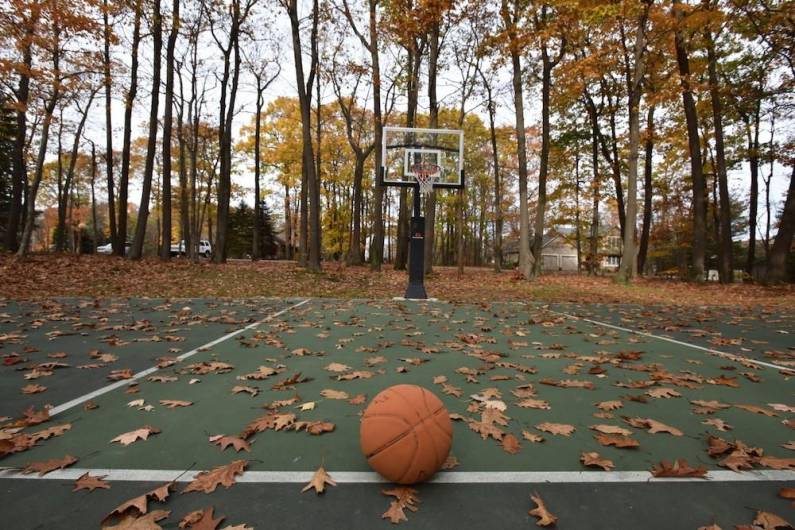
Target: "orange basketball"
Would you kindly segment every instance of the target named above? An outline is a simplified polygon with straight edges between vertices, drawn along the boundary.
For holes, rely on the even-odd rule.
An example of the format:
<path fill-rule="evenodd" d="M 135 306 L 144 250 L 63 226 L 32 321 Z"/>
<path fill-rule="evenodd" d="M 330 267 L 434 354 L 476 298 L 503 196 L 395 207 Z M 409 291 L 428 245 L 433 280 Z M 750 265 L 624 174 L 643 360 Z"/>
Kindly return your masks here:
<path fill-rule="evenodd" d="M 360 443 L 362 451 L 371 467 L 388 480 L 401 484 L 411 484 L 426 480 L 439 470 L 449 454 L 452 440 L 452 427 L 448 412 L 439 398 L 427 389 L 414 385 L 401 384 L 387 388 L 375 396 L 363 414 L 360 429 Z"/>

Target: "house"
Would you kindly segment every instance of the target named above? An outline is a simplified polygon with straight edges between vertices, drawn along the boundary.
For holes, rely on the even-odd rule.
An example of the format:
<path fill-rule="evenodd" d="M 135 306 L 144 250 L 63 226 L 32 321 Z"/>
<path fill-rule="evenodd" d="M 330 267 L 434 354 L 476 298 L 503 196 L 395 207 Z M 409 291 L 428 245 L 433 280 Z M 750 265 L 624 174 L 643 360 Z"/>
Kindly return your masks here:
<path fill-rule="evenodd" d="M 544 236 L 542 244 L 542 270 L 550 272 L 578 272 L 578 266 L 575 230 L 571 227 L 557 227 L 549 230 Z M 611 227 L 604 230 L 599 239 L 599 269 L 606 272 L 614 272 L 618 270 L 622 251 L 622 240 L 619 228 Z M 503 263 L 508 267 L 518 265 L 518 239 L 505 241 L 503 248 Z M 581 251 L 581 268 L 585 268 L 588 250 L 588 236 L 583 235 Z"/>

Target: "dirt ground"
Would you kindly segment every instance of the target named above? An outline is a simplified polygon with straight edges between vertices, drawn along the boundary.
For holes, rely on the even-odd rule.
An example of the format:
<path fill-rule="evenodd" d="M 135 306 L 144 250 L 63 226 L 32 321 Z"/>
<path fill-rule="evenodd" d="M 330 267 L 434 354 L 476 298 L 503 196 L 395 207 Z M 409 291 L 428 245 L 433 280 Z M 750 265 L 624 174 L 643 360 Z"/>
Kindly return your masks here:
<path fill-rule="evenodd" d="M 0 258 L 0 297 L 11 299 L 38 299 L 57 296 L 122 297 L 223 297 L 294 296 L 356 298 L 389 298 L 403 295 L 407 279 L 405 271 L 396 271 L 387 264 L 381 272 L 372 272 L 366 267 L 349 267 L 335 263 L 325 263 L 323 273 L 310 273 L 291 261 L 232 261 L 223 265 L 177 259 L 165 263 L 153 258 L 136 262 L 111 256 L 80 256 L 36 255 L 21 263 L 5 256 Z M 639 279 L 629 285 L 618 284 L 610 277 L 594 277 L 571 275 L 547 275 L 532 281 L 524 281 L 513 271 L 494 272 L 487 268 L 467 268 L 461 278 L 454 267 L 436 267 L 425 283 L 429 296 L 451 301 L 475 302 L 482 301 L 513 301 L 600 303 L 636 303 L 692 306 L 701 305 L 744 307 L 795 307 L 795 286 L 768 287 L 754 284 L 737 284 L 726 286 L 713 283 L 701 285 L 671 280 Z"/>

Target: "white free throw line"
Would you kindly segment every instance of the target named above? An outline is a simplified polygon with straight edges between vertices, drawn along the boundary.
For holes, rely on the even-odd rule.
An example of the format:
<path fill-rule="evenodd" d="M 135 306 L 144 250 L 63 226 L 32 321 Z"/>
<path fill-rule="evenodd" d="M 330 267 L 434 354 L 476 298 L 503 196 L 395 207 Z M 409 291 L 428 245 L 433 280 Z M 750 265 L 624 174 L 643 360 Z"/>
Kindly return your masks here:
<path fill-rule="evenodd" d="M 126 386 L 133 382 L 148 376 L 160 370 L 157 366 L 154 366 L 134 374 L 131 378 L 118 381 L 86 394 L 50 409 L 49 412 L 50 416 L 54 416 L 81 404 L 96 397 L 112 391 L 118 388 Z M 216 345 L 244 332 L 275 318 L 312 300 L 307 298 L 278 312 L 271 314 L 260 320 L 250 324 L 238 330 L 231 332 L 205 344 L 178 356 L 177 359 L 181 361 L 190 357 L 201 351 Z"/>
<path fill-rule="evenodd" d="M 655 482 L 710 482 L 795 481 L 795 471 L 781 470 L 761 470 L 738 472 L 722 470 L 707 471 L 706 478 L 654 478 L 649 471 L 613 471 L 609 472 L 593 471 L 477 472 L 440 472 L 430 482 L 440 484 L 469 484 L 492 483 L 508 484 L 523 483 L 632 483 Z M 105 476 L 104 480 L 113 481 L 189 482 L 201 471 L 193 470 L 187 473 L 177 470 L 168 470 L 80 468 L 72 468 L 50 472 L 44 476 L 21 474 L 18 470 L 0 469 L 0 479 L 75 480 L 85 473 Z M 287 471 L 248 471 L 236 479 L 241 483 L 306 483 L 312 479 L 314 472 L 310 471 L 291 472 Z M 337 483 L 388 483 L 385 479 L 375 472 L 335 472 L 328 472 Z"/>
<path fill-rule="evenodd" d="M 661 340 L 683 346 L 708 352 L 717 356 L 736 361 L 741 360 L 769 368 L 788 371 L 793 371 L 793 368 L 789 368 L 774 364 L 716 350 L 667 337 L 644 332 L 611 324 L 557 311 L 547 308 L 547 311 L 575 320 L 580 320 L 594 324 L 638 335 Z"/>

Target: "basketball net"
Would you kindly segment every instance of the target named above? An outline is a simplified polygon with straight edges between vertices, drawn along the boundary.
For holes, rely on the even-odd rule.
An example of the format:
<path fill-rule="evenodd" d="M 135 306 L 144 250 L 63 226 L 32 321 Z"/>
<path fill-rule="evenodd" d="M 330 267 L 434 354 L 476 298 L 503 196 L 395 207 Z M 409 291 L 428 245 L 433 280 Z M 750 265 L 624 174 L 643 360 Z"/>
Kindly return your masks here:
<path fill-rule="evenodd" d="M 435 164 L 429 163 L 418 163 L 413 165 L 411 169 L 415 179 L 418 184 L 420 192 L 426 195 L 430 194 L 433 190 L 433 186 L 438 180 L 440 176 L 441 167 Z"/>

